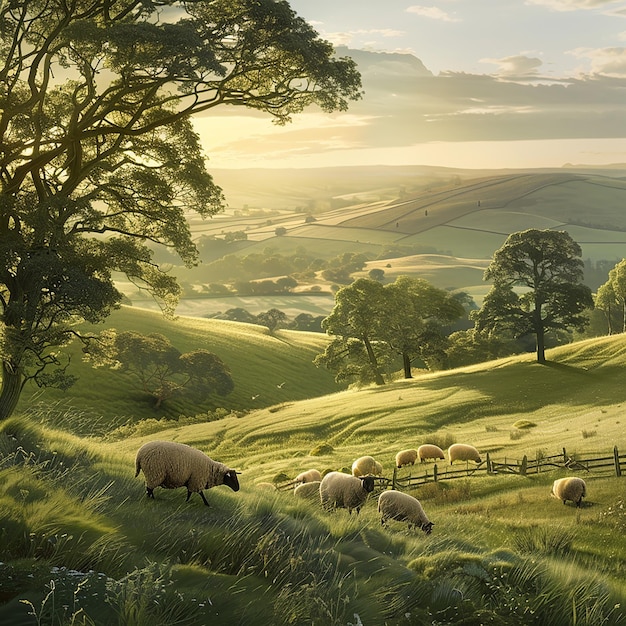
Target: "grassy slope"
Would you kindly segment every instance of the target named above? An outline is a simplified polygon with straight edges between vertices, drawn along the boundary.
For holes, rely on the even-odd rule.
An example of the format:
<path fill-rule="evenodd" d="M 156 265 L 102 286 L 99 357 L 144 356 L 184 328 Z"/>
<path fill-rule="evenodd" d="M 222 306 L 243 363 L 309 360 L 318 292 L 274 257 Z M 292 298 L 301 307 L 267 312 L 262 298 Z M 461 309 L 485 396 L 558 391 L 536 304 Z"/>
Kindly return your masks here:
<path fill-rule="evenodd" d="M 94 568 L 114 577 L 150 562 L 175 563 L 172 573 L 176 592 L 187 598 L 211 597 L 211 604 L 203 603 L 204 617 L 192 623 L 207 623 L 218 614 L 229 623 L 287 623 L 287 615 L 300 615 L 302 624 L 314 605 L 334 606 L 333 620 L 326 611 L 316 623 L 345 623 L 357 610 L 364 623 L 379 623 L 392 602 L 407 601 L 406 611 L 416 613 L 420 590 L 400 595 L 393 584 L 416 576 L 444 584 L 448 579 L 464 589 L 473 572 L 488 572 L 499 563 L 512 563 L 527 554 L 534 580 L 536 568 L 562 582 L 552 599 L 597 582 L 617 601 L 626 599 L 622 576 L 626 562 L 619 505 L 626 497 L 625 480 L 599 475 L 585 476 L 589 486 L 588 504 L 580 511 L 549 498 L 549 486 L 560 471 L 524 478 L 516 476 L 474 477 L 421 488 L 416 492 L 436 526 L 430 538 L 392 522 L 390 529 L 381 531 L 374 504 L 368 503 L 358 518 L 341 511 L 329 516 L 316 503 L 296 502 L 290 493 L 264 492 L 255 485 L 282 472 L 290 476 L 310 467 L 339 469 L 348 466 L 357 455 L 374 454 L 390 476 L 394 452 L 436 436 L 470 442 L 496 458 L 517 458 L 541 450 L 551 455 L 565 446 L 569 451 L 626 449 L 623 419 L 626 336 L 587 340 L 547 352 L 550 363 L 542 367 L 527 357 L 516 357 L 459 370 L 421 376 L 382 387 L 342 392 L 262 409 L 244 417 L 173 428 L 114 441 L 81 438 L 44 428 L 44 441 L 37 442 L 37 429 L 17 419 L 1 426 L 0 435 L 11 431 L 18 441 L 0 439 L 0 444 L 54 452 L 54 463 L 80 466 L 72 481 L 43 482 L 25 466 L 3 471 L 0 502 L 9 538 L 22 536 L 20 523 L 36 545 L 27 549 L 54 564 L 79 569 Z M 144 498 L 141 480 L 132 478 L 134 452 L 143 441 L 156 438 L 171 439 L 193 444 L 242 471 L 239 494 L 220 487 L 207 493 L 213 507 L 207 511 L 196 496 L 186 505 L 183 490 L 157 490 L 155 503 Z M 287 582 L 298 586 L 300 559 L 318 580 L 305 595 L 281 596 Z M 345 586 L 340 594 L 349 600 L 344 612 L 329 571 L 337 575 L 353 567 L 355 588 Z M 64 550 L 45 551 L 44 538 L 56 529 L 69 535 Z M 510 438 L 520 417 L 537 423 L 520 438 Z M 323 441 L 333 444 L 333 454 L 310 456 L 311 448 Z M 5 609 L 0 605 L 0 619 L 16 608 L 15 600 Z M 301 606 L 306 598 L 314 597 L 312 606 Z M 337 556 L 336 570 L 325 570 Z M 550 624 L 574 623 L 564 617 Z M 76 496 L 82 483 L 88 495 Z M 27 596 L 42 601 L 34 592 Z"/>
<path fill-rule="evenodd" d="M 212 396 L 204 403 L 194 403 L 182 398 L 169 400 L 161 411 L 156 412 L 150 407 L 149 400 L 136 388 L 133 380 L 123 374 L 105 369 L 94 370 L 82 361 L 80 347 L 76 346 L 71 350 L 72 370 L 80 379 L 68 392 L 49 389 L 43 392 L 31 388 L 23 394 L 20 405 L 21 410 L 38 401 L 51 405 L 59 403 L 82 410 L 101 412 L 107 418 L 115 417 L 134 420 L 152 417 L 177 417 L 182 414 L 192 416 L 216 407 L 238 410 L 260 407 L 322 395 L 341 389 L 327 370 L 316 368 L 312 362 L 313 358 L 324 349 L 328 337 L 319 333 L 306 333 L 280 330 L 272 337 L 264 326 L 186 317 L 169 320 L 156 312 L 127 307 L 123 307 L 109 318 L 103 327 L 113 327 L 119 330 L 134 330 L 144 333 L 152 332 L 164 334 L 182 352 L 203 348 L 215 353 L 230 367 L 235 385 L 234 391 L 226 397 Z M 284 383 L 282 389 L 276 386 Z"/>

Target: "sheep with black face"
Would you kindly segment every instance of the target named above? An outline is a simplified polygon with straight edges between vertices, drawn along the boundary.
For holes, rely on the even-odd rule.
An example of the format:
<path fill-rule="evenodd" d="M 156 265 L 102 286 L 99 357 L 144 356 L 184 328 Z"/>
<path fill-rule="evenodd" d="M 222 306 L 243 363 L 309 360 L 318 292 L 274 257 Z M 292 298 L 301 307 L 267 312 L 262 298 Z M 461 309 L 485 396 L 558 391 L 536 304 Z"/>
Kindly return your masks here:
<path fill-rule="evenodd" d="M 159 487 L 170 489 L 187 487 L 187 502 L 193 492 L 199 493 L 205 505 L 209 506 L 202 490 L 224 484 L 228 486 L 234 491 L 238 491 L 240 487 L 237 476 L 238 472 L 219 462 L 215 461 L 199 450 L 182 443 L 163 441 L 151 441 L 140 447 L 136 456 L 136 478 L 142 470 L 144 474 L 147 496 L 154 499 L 154 488 Z"/>

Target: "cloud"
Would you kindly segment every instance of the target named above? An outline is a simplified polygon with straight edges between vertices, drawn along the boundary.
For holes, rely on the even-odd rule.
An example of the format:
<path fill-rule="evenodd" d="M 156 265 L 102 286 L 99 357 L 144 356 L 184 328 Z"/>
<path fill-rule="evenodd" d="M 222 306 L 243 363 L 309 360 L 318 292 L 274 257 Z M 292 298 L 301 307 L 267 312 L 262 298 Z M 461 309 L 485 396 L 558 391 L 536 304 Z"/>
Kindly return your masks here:
<path fill-rule="evenodd" d="M 623 5 L 623 0 L 526 0 L 526 4 L 533 5 L 544 6 L 556 11 L 565 11 L 590 10 L 607 8 L 613 5 Z M 624 14 L 624 10 L 621 8 L 609 11 L 609 13 L 617 15 Z"/>
<path fill-rule="evenodd" d="M 416 14 L 423 17 L 448 22 L 456 22 L 460 21 L 459 19 L 442 10 L 437 7 L 433 6 L 428 7 L 419 5 L 414 5 L 407 8 L 405 12 Z"/>
<path fill-rule="evenodd" d="M 489 58 L 481 59 L 481 62 L 486 63 L 494 64 L 498 66 L 497 75 L 509 78 L 521 78 L 538 76 L 538 69 L 542 66 L 542 62 L 539 58 L 522 55 L 516 55 L 500 58 Z"/>
<path fill-rule="evenodd" d="M 392 29 L 358 29 L 354 30 L 339 32 L 324 32 L 322 37 L 337 46 L 352 46 L 359 40 L 362 46 L 364 37 L 371 38 L 375 40 L 367 43 L 374 46 L 376 37 L 381 37 L 386 39 L 393 38 L 401 38 L 407 34 L 403 31 Z"/>
<path fill-rule="evenodd" d="M 598 48 L 597 49 L 587 48 L 579 48 L 568 52 L 578 58 L 589 60 L 591 73 L 610 77 L 626 78 L 626 48 L 622 47 Z"/>

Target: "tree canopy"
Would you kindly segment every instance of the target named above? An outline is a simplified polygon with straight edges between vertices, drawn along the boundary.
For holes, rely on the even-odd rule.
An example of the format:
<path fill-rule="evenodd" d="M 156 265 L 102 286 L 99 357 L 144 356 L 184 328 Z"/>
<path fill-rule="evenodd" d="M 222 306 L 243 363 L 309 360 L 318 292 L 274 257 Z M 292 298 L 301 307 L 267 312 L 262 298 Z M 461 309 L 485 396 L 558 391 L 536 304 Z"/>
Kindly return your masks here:
<path fill-rule="evenodd" d="M 566 231 L 559 231 L 530 229 L 511 234 L 501 248 L 496 251 L 491 263 L 485 272 L 484 279 L 493 281 L 493 286 L 484 299 L 481 309 L 472 313 L 477 331 L 521 337 L 527 335 L 535 335 L 537 362 L 545 362 L 545 350 L 546 332 L 555 331 L 582 330 L 589 321 L 583 311 L 594 307 L 591 289 L 582 283 L 584 263 L 581 259 L 581 248 Z"/>
<path fill-rule="evenodd" d="M 113 278 L 123 274 L 158 299 L 167 313 L 173 310 L 180 290 L 174 277 L 162 271 L 153 260 L 151 244 L 161 244 L 175 251 L 188 266 L 196 262 L 197 250 L 191 238 L 187 217 L 192 211 L 206 218 L 222 209 L 224 198 L 206 169 L 205 159 L 190 116 L 228 105 L 254 108 L 282 124 L 311 104 L 325 111 L 346 110 L 349 101 L 360 97 L 360 78 L 352 59 L 334 57 L 333 48 L 282 0 L 90 0 L 68 3 L 63 0 L 7 1 L 0 3 L 0 355 L 2 363 L 0 419 L 12 414 L 26 381 L 33 380 L 39 385 L 72 383 L 57 349 L 78 335 L 77 321 L 101 322 L 122 299 Z"/>

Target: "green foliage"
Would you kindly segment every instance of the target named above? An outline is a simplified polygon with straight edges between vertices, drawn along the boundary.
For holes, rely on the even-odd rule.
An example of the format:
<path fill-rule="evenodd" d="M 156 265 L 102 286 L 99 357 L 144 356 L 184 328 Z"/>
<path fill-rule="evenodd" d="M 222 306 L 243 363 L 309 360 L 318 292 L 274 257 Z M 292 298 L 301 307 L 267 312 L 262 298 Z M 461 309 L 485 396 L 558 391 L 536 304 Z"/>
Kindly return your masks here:
<path fill-rule="evenodd" d="M 581 283 L 583 276 L 583 265 L 580 246 L 564 231 L 530 229 L 510 235 L 504 245 L 494 253 L 493 260 L 485 273 L 485 280 L 493 280 L 493 287 L 485 298 L 481 310 L 472 314 L 479 332 L 518 337 L 533 333 L 536 339 L 537 362 L 545 362 L 545 336 L 548 331 L 566 331 L 570 329 L 583 329 L 589 319 L 583 314 L 586 309 L 594 308 L 590 289 Z M 514 287 L 521 288 L 521 293 L 514 291 Z"/>
<path fill-rule="evenodd" d="M 182 354 L 164 335 L 157 333 L 146 335 L 132 331 L 116 332 L 114 328 L 103 332 L 84 349 L 85 358 L 93 363 L 95 367 L 104 366 L 129 374 L 137 380 L 142 390 L 154 398 L 157 410 L 167 400 L 184 390 L 193 396 L 205 396 L 216 393 L 222 397 L 233 391 L 233 382 L 228 368 L 218 356 L 206 350 L 198 349 Z"/>

